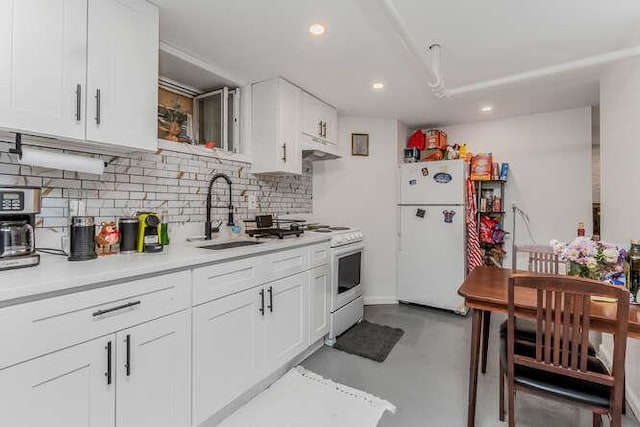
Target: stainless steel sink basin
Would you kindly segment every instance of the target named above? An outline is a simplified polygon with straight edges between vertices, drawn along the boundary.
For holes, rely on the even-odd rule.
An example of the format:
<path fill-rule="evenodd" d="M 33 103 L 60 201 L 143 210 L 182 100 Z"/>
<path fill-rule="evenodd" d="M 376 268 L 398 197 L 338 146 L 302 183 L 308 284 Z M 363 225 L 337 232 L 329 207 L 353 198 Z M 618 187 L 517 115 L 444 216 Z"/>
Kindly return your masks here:
<path fill-rule="evenodd" d="M 200 248 L 214 250 L 221 250 L 254 245 L 259 244 L 264 242 L 257 241 L 253 241 L 244 240 L 240 241 L 235 241 L 213 244 L 205 246 L 200 246 Z"/>

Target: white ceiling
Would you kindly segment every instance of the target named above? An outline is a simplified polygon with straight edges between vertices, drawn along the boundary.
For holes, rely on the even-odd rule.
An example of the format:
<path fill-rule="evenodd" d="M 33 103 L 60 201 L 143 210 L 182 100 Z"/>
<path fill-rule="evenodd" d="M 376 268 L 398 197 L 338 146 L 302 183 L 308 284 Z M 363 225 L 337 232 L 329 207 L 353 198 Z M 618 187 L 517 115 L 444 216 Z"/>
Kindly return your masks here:
<path fill-rule="evenodd" d="M 410 125 L 443 125 L 598 104 L 598 68 L 548 77 L 445 99 L 437 99 L 428 89 L 426 76 L 408 54 L 376 0 L 153 0 L 161 9 L 161 40 L 215 65 L 240 81 L 257 81 L 281 75 L 334 105 L 344 114 L 372 117 L 397 118 Z M 546 0 L 530 1 L 508 0 L 393 0 L 404 21 L 415 44 L 421 47 L 437 42 L 442 45 L 445 83 L 450 88 L 548 66 L 627 47 L 640 19 L 640 0 Z M 311 22 L 324 22 L 328 30 L 325 37 L 319 39 L 308 36 L 307 27 Z M 384 81 L 387 87 L 379 93 L 371 91 L 371 83 L 376 80 Z M 495 108 L 491 114 L 480 114 L 478 108 L 488 103 Z"/>

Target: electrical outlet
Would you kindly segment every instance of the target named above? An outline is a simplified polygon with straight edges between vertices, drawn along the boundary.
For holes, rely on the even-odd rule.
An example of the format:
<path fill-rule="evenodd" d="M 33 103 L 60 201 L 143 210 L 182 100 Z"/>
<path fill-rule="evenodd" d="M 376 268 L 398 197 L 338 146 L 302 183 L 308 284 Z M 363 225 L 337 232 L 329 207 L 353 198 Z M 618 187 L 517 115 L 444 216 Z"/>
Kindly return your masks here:
<path fill-rule="evenodd" d="M 249 194 L 247 197 L 247 202 L 249 211 L 250 210 L 256 210 L 257 208 L 257 202 L 256 195 L 254 194 Z"/>

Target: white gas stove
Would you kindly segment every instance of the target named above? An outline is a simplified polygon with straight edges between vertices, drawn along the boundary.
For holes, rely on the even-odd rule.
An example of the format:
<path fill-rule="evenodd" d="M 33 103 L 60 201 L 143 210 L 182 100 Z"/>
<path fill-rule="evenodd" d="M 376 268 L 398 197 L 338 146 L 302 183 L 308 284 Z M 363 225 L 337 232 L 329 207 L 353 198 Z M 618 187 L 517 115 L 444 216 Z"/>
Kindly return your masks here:
<path fill-rule="evenodd" d="M 364 235 L 360 230 L 346 227 L 332 227 L 320 224 L 308 224 L 305 232 L 331 233 L 331 254 L 330 258 L 331 278 L 330 319 L 330 331 L 325 343 L 333 345 L 337 337 L 363 318 L 364 310 L 363 296 L 364 286 L 362 279 L 364 252 Z"/>

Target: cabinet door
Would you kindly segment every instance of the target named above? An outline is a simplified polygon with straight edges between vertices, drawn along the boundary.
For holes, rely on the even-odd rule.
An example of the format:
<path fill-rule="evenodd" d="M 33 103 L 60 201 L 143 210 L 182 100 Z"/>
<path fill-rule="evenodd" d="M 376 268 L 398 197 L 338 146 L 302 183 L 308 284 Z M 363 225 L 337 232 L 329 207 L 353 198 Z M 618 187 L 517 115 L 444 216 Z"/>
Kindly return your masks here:
<path fill-rule="evenodd" d="M 0 78 L 0 127 L 16 131 L 74 139 L 84 139 L 85 134 L 84 93 L 86 89 L 86 27 L 87 0 L 0 0 Z"/>
<path fill-rule="evenodd" d="M 309 342 L 308 309 L 309 298 L 308 293 L 309 272 L 307 271 L 265 285 L 266 292 L 265 296 L 267 309 L 266 321 L 265 346 L 267 373 L 272 372 L 297 355 L 307 347 Z"/>
<path fill-rule="evenodd" d="M 158 9 L 144 0 L 88 0 L 88 17 L 87 102 L 88 106 L 87 140 L 132 148 L 136 150 L 155 150 L 157 146 L 157 117 L 158 51 L 159 47 L 158 34 Z"/>
<path fill-rule="evenodd" d="M 301 90 L 292 84 L 281 78 L 279 84 L 279 110 L 280 148 L 282 151 L 282 167 L 285 172 L 296 174 L 302 174 L 302 160 L 299 148 L 300 120 L 300 96 Z"/>
<path fill-rule="evenodd" d="M 259 380 L 262 373 L 264 356 L 263 341 L 265 317 L 260 310 L 263 306 L 262 286 L 225 297 L 193 308 L 193 380 L 193 425 L 198 425 L 250 388 Z"/>
<path fill-rule="evenodd" d="M 0 425 L 5 426 L 36 427 L 115 427 L 115 421 L 115 336 L 109 336 L 61 350 L 0 371 Z M 110 385 L 106 376 L 108 370 L 109 358 L 111 362 Z M 111 355 L 109 356 L 109 342 Z"/>
<path fill-rule="evenodd" d="M 310 136 L 318 138 L 322 138 L 322 130 L 321 125 L 322 119 L 320 110 L 321 108 L 321 101 L 306 92 L 302 92 L 302 132 Z"/>
<path fill-rule="evenodd" d="M 187 310 L 122 331 L 117 334 L 117 427 L 128 427 L 150 426 L 159 427 L 190 427 L 190 402 L 191 384 L 190 351 L 191 345 L 190 312 Z"/>
<path fill-rule="evenodd" d="M 328 333 L 329 313 L 330 283 L 330 268 L 327 264 L 314 268 L 310 273 L 309 287 L 310 301 L 309 307 L 310 329 L 310 344 L 324 337 Z"/>

